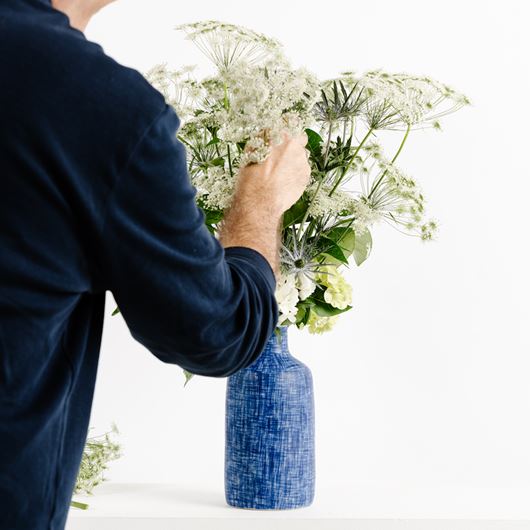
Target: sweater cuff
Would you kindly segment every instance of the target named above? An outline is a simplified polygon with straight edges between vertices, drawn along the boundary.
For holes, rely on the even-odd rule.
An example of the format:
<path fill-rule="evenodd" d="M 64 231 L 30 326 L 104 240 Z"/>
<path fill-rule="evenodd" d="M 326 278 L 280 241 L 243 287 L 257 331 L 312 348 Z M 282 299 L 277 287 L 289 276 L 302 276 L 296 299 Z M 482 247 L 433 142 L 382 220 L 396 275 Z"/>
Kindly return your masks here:
<path fill-rule="evenodd" d="M 268 261 L 261 253 L 254 249 L 248 247 L 238 246 L 224 248 L 226 258 L 232 258 L 230 257 L 241 258 L 247 262 L 260 272 L 267 282 L 267 283 L 274 294 L 276 287 L 276 279 L 272 268 Z"/>

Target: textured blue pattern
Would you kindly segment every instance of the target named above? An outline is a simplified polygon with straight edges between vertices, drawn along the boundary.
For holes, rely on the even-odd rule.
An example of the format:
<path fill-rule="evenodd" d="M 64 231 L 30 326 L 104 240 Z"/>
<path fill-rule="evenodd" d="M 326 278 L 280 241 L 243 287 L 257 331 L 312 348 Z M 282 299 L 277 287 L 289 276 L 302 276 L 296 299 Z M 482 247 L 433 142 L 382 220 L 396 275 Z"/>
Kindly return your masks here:
<path fill-rule="evenodd" d="M 285 509 L 296 508 L 310 505 L 314 499 L 315 481 L 314 402 L 312 374 L 309 368 L 289 353 L 287 341 L 287 328 L 281 328 L 281 340 L 273 333 L 260 357 L 251 365 L 229 377 L 227 382 L 225 458 L 225 494 L 227 503 L 235 507 L 261 509 Z"/>

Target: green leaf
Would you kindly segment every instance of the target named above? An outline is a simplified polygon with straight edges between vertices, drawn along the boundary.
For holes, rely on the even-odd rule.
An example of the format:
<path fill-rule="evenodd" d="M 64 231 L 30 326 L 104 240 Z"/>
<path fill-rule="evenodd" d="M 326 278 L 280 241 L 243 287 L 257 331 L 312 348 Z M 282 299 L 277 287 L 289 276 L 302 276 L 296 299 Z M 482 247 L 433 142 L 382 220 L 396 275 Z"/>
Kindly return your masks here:
<path fill-rule="evenodd" d="M 311 296 L 307 298 L 304 302 L 312 304 L 311 309 L 313 311 L 319 316 L 324 317 L 329 317 L 337 315 L 345 312 L 351 309 L 353 306 L 348 306 L 343 309 L 336 308 L 330 304 L 325 301 L 324 296 L 325 289 L 318 285 L 317 287 Z"/>
<path fill-rule="evenodd" d="M 206 144 L 205 145 L 206 147 L 209 146 L 218 144 L 220 142 L 219 138 L 215 137 L 214 137 Z"/>
<path fill-rule="evenodd" d="M 191 380 L 192 377 L 194 377 L 194 374 L 185 370 L 183 370 L 183 372 L 185 376 L 185 380 L 184 387 L 185 387 L 187 383 Z"/>
<path fill-rule="evenodd" d="M 84 510 L 88 509 L 89 505 L 85 503 L 83 503 L 76 501 L 71 501 L 70 505 L 75 508 L 81 509 Z"/>
<path fill-rule="evenodd" d="M 371 251 L 372 247 L 372 238 L 370 233 L 368 229 L 366 229 L 363 232 L 356 234 L 355 248 L 354 249 L 353 254 L 356 264 L 359 266 L 367 259 Z"/>
<path fill-rule="evenodd" d="M 283 215 L 283 227 L 284 229 L 296 223 L 297 222 L 301 221 L 306 211 L 308 206 L 302 197 L 297 202 L 292 205 Z"/>
<path fill-rule="evenodd" d="M 220 222 L 222 220 L 223 216 L 223 211 L 216 210 L 212 210 L 204 209 L 203 207 L 203 209 L 205 216 L 205 223 L 208 225 L 216 224 Z"/>
<path fill-rule="evenodd" d="M 328 255 L 334 258 L 340 262 L 344 264 L 348 264 L 348 260 L 340 246 L 331 239 L 322 235 L 318 240 L 317 246 L 321 251 L 321 253 Z"/>
<path fill-rule="evenodd" d="M 274 332 L 277 342 L 280 343 L 281 341 L 281 331 L 280 326 L 276 326 L 275 330 L 274 328 Z"/>
<path fill-rule="evenodd" d="M 113 316 L 119 313 L 120 313 L 120 311 L 118 307 L 116 307 L 111 316 Z"/>
<path fill-rule="evenodd" d="M 296 317 L 296 323 L 297 327 L 299 327 L 303 325 L 306 325 L 309 319 L 310 315 L 311 305 L 303 302 L 298 305 L 298 309 Z"/>
<path fill-rule="evenodd" d="M 321 160 L 322 154 L 322 146 L 323 140 L 321 136 L 310 128 L 306 128 L 305 131 L 308 137 L 308 141 L 306 147 L 310 152 L 313 157 L 317 162 Z"/>
<path fill-rule="evenodd" d="M 213 166 L 224 166 L 225 161 L 223 157 L 218 157 L 214 159 L 213 159 L 208 162 L 208 165 Z"/>
<path fill-rule="evenodd" d="M 296 327 L 299 329 L 305 326 L 309 321 L 311 314 L 311 310 L 312 304 L 306 304 L 305 301 L 298 308 L 298 312 L 296 316 Z"/>
<path fill-rule="evenodd" d="M 210 210 L 204 207 L 199 205 L 203 211 L 205 217 L 204 222 L 209 231 L 213 235 L 215 235 L 216 229 L 213 225 L 218 224 L 222 219 L 224 214 L 222 211 L 214 210 Z"/>
<path fill-rule="evenodd" d="M 349 257 L 354 252 L 356 241 L 355 232 L 352 228 L 348 227 L 335 227 L 326 234 L 326 236 L 337 244 L 341 249 L 345 257 Z"/>
<path fill-rule="evenodd" d="M 308 137 L 307 147 L 310 148 L 308 149 L 314 148 L 318 149 L 321 143 L 322 144 L 323 143 L 323 139 L 318 133 L 313 130 L 309 128 L 306 128 L 305 131 Z"/>
<path fill-rule="evenodd" d="M 329 317 L 337 315 L 343 313 L 352 309 L 352 306 L 348 306 L 343 309 L 336 308 L 330 304 L 323 302 L 319 300 L 316 300 L 312 310 L 319 316 L 322 317 Z"/>

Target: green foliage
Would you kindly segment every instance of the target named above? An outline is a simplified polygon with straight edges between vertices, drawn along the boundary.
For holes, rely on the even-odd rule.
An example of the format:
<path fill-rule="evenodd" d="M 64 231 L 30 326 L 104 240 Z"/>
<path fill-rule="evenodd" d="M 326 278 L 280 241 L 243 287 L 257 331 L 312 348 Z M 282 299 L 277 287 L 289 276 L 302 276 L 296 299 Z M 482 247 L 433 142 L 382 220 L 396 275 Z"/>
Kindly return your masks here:
<path fill-rule="evenodd" d="M 217 157 L 209 161 L 209 165 L 212 166 L 219 166 L 224 167 L 225 163 L 225 161 L 223 157 Z"/>
<path fill-rule="evenodd" d="M 327 173 L 335 169 L 340 168 L 344 170 L 346 168 L 351 168 L 354 159 L 361 160 L 361 158 L 357 153 L 357 145 L 353 149 L 352 142 L 352 137 L 349 137 L 345 142 L 339 135 L 335 141 L 330 143 L 325 168 L 325 172 Z"/>
<path fill-rule="evenodd" d="M 309 302 L 303 301 L 298 304 L 298 309 L 296 317 L 296 326 L 300 328 L 300 327 L 305 326 L 308 322 L 310 316 L 311 310 L 313 304 Z"/>
<path fill-rule="evenodd" d="M 205 217 L 204 222 L 210 233 L 215 234 L 217 231 L 217 226 L 222 220 L 224 215 L 222 211 L 216 210 L 211 210 L 203 206 L 200 206 L 203 212 Z"/>
<path fill-rule="evenodd" d="M 186 371 L 188 370 L 183 370 L 183 372 L 185 377 L 184 388 L 190 380 L 194 377 L 194 374 L 190 372 Z"/>
<path fill-rule="evenodd" d="M 215 20 L 188 24 L 193 40 L 218 68 L 218 73 L 198 80 L 189 76 L 189 70 L 172 71 L 161 65 L 151 70 L 151 79 L 184 119 L 178 137 L 187 146 L 190 176 L 200 190 L 197 201 L 204 211 L 204 221 L 210 233 L 217 235 L 222 224 L 223 212 L 231 202 L 238 168 L 265 159 L 266 146 L 279 125 L 274 117 L 288 113 L 298 117 L 306 133 L 311 177 L 302 197 L 283 214 L 280 255 L 281 273 L 278 277 L 276 296 L 279 303 L 279 326 L 292 325 L 327 331 L 336 319 L 326 322 L 327 318 L 351 309 L 338 309 L 324 300 L 325 290 L 329 301 L 341 307 L 351 303 L 351 288 L 340 270 L 354 260 L 359 267 L 369 257 L 372 246 L 370 227 L 384 220 L 400 230 L 425 240 L 432 239 L 437 224 L 425 218 L 424 199 L 420 186 L 395 164 L 411 131 L 429 127 L 440 128 L 439 119 L 469 103 L 467 98 L 446 85 L 428 77 L 374 70 L 359 75 L 352 71 L 344 71 L 334 78 L 322 80 L 279 63 L 274 69 L 260 65 L 263 58 L 278 58 L 279 48 L 263 35 Z M 403 132 L 397 151 L 387 154 L 377 132 L 382 129 Z M 248 152 L 245 148 L 249 140 L 254 149 Z M 194 375 L 184 371 L 187 383 Z M 335 278 L 326 282 L 326 274 L 333 274 Z M 302 87 L 303 98 L 293 87 Z M 284 79 L 297 80 L 294 85 Z M 272 93 L 273 98 L 261 98 Z"/>
<path fill-rule="evenodd" d="M 341 263 L 346 265 L 348 264 L 348 260 L 343 251 L 340 245 L 333 240 L 325 236 L 319 236 L 317 243 L 317 247 L 321 253 L 332 257 Z"/>
<path fill-rule="evenodd" d="M 310 128 L 306 128 L 305 131 L 308 137 L 308 141 L 306 147 L 310 153 L 310 157 L 313 162 L 317 168 L 321 171 L 323 170 L 323 159 L 322 146 L 323 140 L 321 136 L 316 132 Z"/>
<path fill-rule="evenodd" d="M 360 266 L 368 257 L 371 251 L 372 245 L 372 239 L 370 231 L 366 229 L 356 236 L 355 249 L 354 247 L 353 256 L 357 265 Z"/>
<path fill-rule="evenodd" d="M 121 446 L 111 438 L 113 434 L 119 434 L 117 426 L 113 423 L 111 431 L 101 436 L 91 437 L 87 438 L 85 445 L 77 478 L 73 493 L 78 494 L 84 493 L 90 495 L 93 493 L 93 489 L 105 480 L 104 472 L 108 467 L 110 461 L 118 459 L 121 455 Z M 88 505 L 81 503 L 72 502 L 72 506 L 83 509 L 87 509 Z"/>
<path fill-rule="evenodd" d="M 350 257 L 354 250 L 356 242 L 355 232 L 353 228 L 347 227 L 342 227 L 338 226 L 333 228 L 326 234 L 329 239 L 336 243 L 341 249 L 343 254 L 346 258 Z"/>
<path fill-rule="evenodd" d="M 308 206 L 303 196 L 285 212 L 283 216 L 283 227 L 284 229 L 298 222 L 300 222 L 307 210 Z"/>
<path fill-rule="evenodd" d="M 71 501 L 71 506 L 80 509 L 87 510 L 89 506 L 88 504 L 79 502 L 77 501 Z"/>
<path fill-rule="evenodd" d="M 348 305 L 345 309 L 340 309 L 333 306 L 325 301 L 324 296 L 325 288 L 318 286 L 317 287 L 312 295 L 306 299 L 306 303 L 311 304 L 311 308 L 318 316 L 323 317 L 329 317 L 337 315 L 345 312 L 351 309 L 353 307 Z"/>
<path fill-rule="evenodd" d="M 328 123 L 352 118 L 360 113 L 366 100 L 363 94 L 364 89 L 356 83 L 349 91 L 342 80 L 333 80 L 331 85 L 321 90 L 321 100 L 316 104 L 315 109 L 316 115 L 318 120 Z"/>
<path fill-rule="evenodd" d="M 215 136 L 204 145 L 207 147 L 212 145 L 216 145 L 220 143 L 219 137 Z"/>

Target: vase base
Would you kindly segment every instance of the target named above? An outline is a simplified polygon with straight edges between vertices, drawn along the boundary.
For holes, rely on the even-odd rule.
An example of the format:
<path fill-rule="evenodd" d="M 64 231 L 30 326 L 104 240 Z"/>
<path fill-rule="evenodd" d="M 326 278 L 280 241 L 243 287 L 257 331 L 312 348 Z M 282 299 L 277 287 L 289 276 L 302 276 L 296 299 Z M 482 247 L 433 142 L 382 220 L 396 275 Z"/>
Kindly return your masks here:
<path fill-rule="evenodd" d="M 282 506 L 274 507 L 256 507 L 239 505 L 226 502 L 229 507 L 247 510 L 256 511 L 279 511 L 294 510 L 308 507 L 312 505 L 312 501 L 308 503 L 293 506 L 281 507 Z"/>

